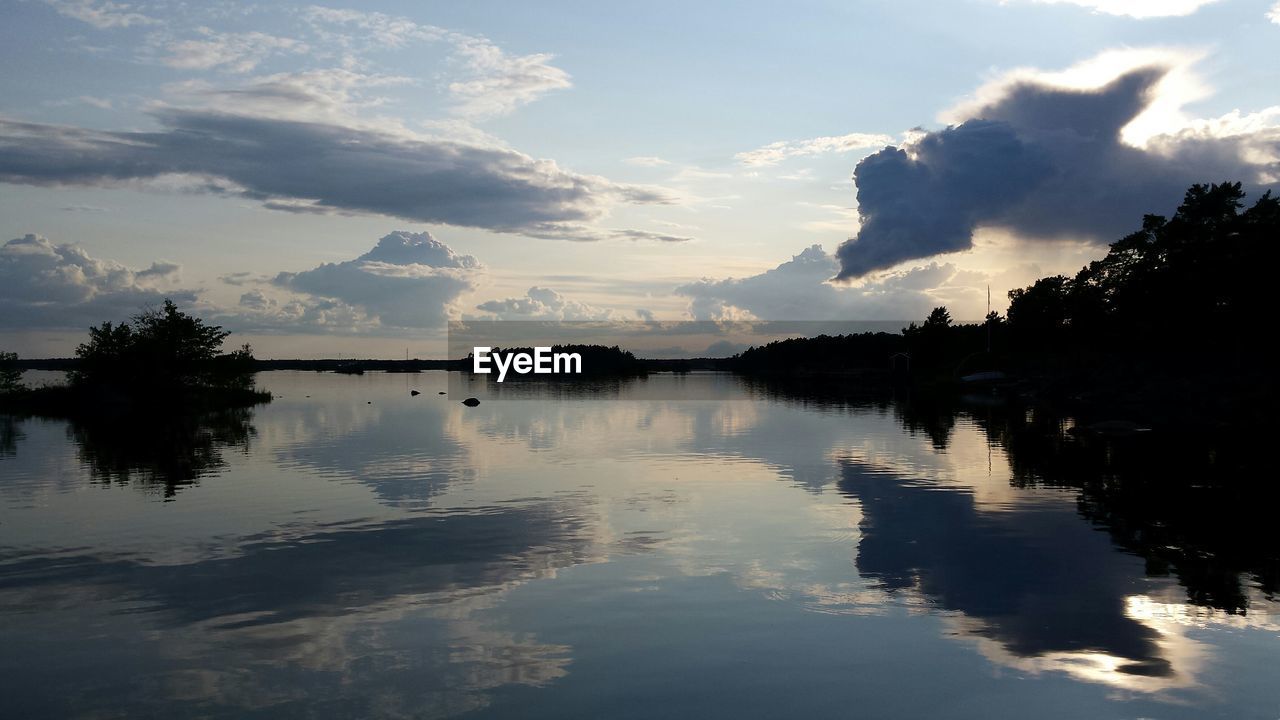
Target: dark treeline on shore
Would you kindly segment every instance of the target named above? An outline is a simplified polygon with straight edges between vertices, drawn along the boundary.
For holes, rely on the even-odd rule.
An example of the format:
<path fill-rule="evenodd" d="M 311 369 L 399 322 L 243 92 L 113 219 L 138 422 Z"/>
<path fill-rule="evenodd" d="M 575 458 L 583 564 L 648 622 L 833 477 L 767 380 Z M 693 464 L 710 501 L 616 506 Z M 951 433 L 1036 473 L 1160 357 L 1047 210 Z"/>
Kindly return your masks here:
<path fill-rule="evenodd" d="M 1081 269 L 1073 278 L 1058 276 L 1043 278 L 1028 288 L 1011 291 L 1008 318 L 1010 340 L 1027 349 L 1061 351 L 1065 349 L 1116 350 L 1167 353 L 1172 356 L 1205 353 L 1250 354 L 1262 348 L 1274 299 L 1271 275 L 1280 257 L 1280 201 L 1268 192 L 1247 208 L 1240 183 L 1192 186 L 1172 219 L 1147 214 L 1139 230 L 1112 244 L 1107 256 Z"/>
<path fill-rule="evenodd" d="M 1280 257 L 1280 202 L 1268 192 L 1247 207 L 1240 183 L 1192 186 L 1172 218 L 1148 214 L 1139 230 L 1112 244 L 1107 256 L 1081 269 L 1074 277 L 1052 276 L 1011 292 L 1007 318 L 992 314 L 982 324 L 954 324 L 946 308 L 936 308 L 923 323 L 907 326 L 901 335 L 877 333 L 785 340 L 746 351 L 736 358 L 735 369 L 764 375 L 863 370 L 906 374 L 916 386 L 964 385 L 964 380 L 1005 383 L 1036 398 L 1070 401 L 1156 421 L 1234 424 L 1251 421 L 1269 410 L 1261 401 L 1276 395 L 1274 372 L 1265 352 L 1272 302 L 1268 277 Z"/>

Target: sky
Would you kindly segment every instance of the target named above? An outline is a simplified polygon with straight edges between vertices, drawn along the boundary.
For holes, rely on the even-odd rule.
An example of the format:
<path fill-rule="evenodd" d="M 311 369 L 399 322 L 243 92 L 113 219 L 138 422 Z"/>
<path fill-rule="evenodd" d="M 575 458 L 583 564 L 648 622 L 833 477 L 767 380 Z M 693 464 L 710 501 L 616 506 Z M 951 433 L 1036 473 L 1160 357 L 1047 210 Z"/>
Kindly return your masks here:
<path fill-rule="evenodd" d="M 1255 195 L 1280 181 L 1280 2 L 1241 0 L 1007 0 L 639 3 L 379 2 L 341 4 L 72 0 L 0 0 L 0 348 L 29 357 L 68 357 L 91 324 L 122 320 L 167 298 L 252 343 L 259 357 L 440 357 L 449 320 L 912 320 L 941 304 L 965 320 L 1005 307 L 1007 291 L 1049 274 L 1073 273 L 1153 213 L 1170 215 L 1190 183 L 1240 180 Z"/>

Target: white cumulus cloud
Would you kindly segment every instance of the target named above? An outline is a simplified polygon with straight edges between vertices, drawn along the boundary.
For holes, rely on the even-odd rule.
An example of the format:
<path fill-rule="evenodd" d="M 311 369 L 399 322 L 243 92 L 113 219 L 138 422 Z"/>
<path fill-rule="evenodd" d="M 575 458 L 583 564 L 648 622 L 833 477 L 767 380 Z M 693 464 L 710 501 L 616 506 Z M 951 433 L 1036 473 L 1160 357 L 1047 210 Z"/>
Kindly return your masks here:
<path fill-rule="evenodd" d="M 180 278 L 180 268 L 176 263 L 156 262 L 144 269 L 132 268 L 116 262 L 93 257 L 82 247 L 67 243 L 58 244 L 40 235 L 28 234 L 0 245 L 0 328 L 83 328 L 106 321 L 118 322 L 126 319 L 145 307 L 159 305 L 166 297 L 187 302 L 195 301 L 195 292 L 175 287 Z"/>
<path fill-rule="evenodd" d="M 845 287 L 828 281 L 839 270 L 839 262 L 819 245 L 813 245 L 776 267 L 759 274 L 742 278 L 706 279 L 676 287 L 675 294 L 689 298 L 688 313 L 694 320 L 739 321 L 756 319 L 771 321 L 862 321 L 922 318 L 931 308 L 941 304 L 970 308 L 979 306 L 982 277 L 949 264 L 932 263 L 892 274 L 857 287 Z"/>
<path fill-rule="evenodd" d="M 535 286 L 530 288 L 525 296 L 484 302 L 476 308 L 498 320 L 584 321 L 591 320 L 616 320 L 621 318 L 614 311 L 567 299 L 556 291 L 548 288 Z"/>
<path fill-rule="evenodd" d="M 280 273 L 273 281 L 273 285 L 360 310 L 383 325 L 404 328 L 433 328 L 443 326 L 452 312 L 454 303 L 462 293 L 472 290 L 480 265 L 473 256 L 458 254 L 426 232 L 416 233 L 397 231 L 384 236 L 372 250 L 352 260 L 339 263 L 326 263 L 310 270 L 294 273 Z M 253 309 L 262 308 L 266 298 L 247 293 L 241 300 L 241 305 Z"/>

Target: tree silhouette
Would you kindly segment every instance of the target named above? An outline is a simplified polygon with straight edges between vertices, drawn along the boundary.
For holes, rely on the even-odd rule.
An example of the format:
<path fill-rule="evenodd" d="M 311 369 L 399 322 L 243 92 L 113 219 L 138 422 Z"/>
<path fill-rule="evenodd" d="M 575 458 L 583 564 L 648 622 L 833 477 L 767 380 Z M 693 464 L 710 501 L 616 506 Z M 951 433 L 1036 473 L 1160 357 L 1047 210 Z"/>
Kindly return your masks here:
<path fill-rule="evenodd" d="M 73 376 L 73 382 L 84 385 L 144 386 L 153 390 L 202 385 L 245 384 L 251 371 L 252 357 L 251 348 L 247 345 L 230 354 L 220 354 L 221 347 L 229 332 L 180 311 L 172 301 L 166 300 L 162 309 L 145 311 L 134 317 L 130 323 L 106 323 L 89 329 L 89 341 L 78 346 L 76 353 L 81 362 Z"/>
<path fill-rule="evenodd" d="M 1184 345 L 1190 327 L 1202 344 L 1217 349 L 1256 337 L 1271 304 L 1268 296 L 1280 254 L 1280 202 L 1268 191 L 1246 210 L 1240 182 L 1191 186 L 1173 217 L 1146 215 L 1141 229 L 1112 244 L 1106 256 L 1081 269 L 1073 279 L 1060 276 L 1044 278 L 1029 287 L 1011 291 L 1008 319 L 1015 336 L 1024 346 L 1041 347 L 1065 342 L 1098 348 L 1164 350 Z"/>
<path fill-rule="evenodd" d="M 951 315 L 945 306 L 934 307 L 922 326 L 926 329 L 932 329 L 949 327 L 952 322 Z"/>
<path fill-rule="evenodd" d="M 0 393 L 11 392 L 21 388 L 21 370 L 17 365 L 18 357 L 16 353 L 0 351 Z"/>

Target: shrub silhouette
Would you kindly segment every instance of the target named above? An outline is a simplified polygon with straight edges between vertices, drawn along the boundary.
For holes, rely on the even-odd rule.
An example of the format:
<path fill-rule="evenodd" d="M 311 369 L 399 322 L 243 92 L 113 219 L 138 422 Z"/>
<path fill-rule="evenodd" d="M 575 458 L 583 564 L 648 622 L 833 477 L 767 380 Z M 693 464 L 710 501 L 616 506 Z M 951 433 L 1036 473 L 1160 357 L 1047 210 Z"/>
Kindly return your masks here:
<path fill-rule="evenodd" d="M 18 357 L 16 353 L 8 352 L 0 352 L 0 393 L 16 391 L 22 387 L 21 380 L 21 370 L 17 364 Z"/>
<path fill-rule="evenodd" d="M 247 344 L 232 353 L 220 354 L 223 342 L 230 335 L 219 326 L 206 324 L 203 320 L 181 312 L 172 301 L 166 300 L 162 309 L 143 311 L 126 324 L 106 322 L 90 329 L 88 341 L 78 346 L 75 352 L 81 363 L 72 376 L 73 384 L 85 386 L 109 386 L 136 391 L 158 392 L 182 388 L 218 386 L 247 386 L 250 382 L 253 360 L 251 348 Z"/>

